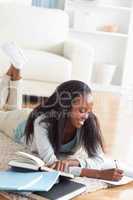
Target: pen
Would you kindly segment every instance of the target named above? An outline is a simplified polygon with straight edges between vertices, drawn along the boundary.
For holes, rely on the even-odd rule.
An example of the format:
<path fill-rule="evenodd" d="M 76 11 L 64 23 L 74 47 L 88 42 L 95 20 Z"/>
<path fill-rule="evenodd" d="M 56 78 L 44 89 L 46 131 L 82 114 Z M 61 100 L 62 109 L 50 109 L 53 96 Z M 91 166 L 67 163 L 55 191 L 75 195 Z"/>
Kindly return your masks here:
<path fill-rule="evenodd" d="M 117 160 L 114 160 L 115 164 L 115 167 L 118 168 L 118 165 Z"/>

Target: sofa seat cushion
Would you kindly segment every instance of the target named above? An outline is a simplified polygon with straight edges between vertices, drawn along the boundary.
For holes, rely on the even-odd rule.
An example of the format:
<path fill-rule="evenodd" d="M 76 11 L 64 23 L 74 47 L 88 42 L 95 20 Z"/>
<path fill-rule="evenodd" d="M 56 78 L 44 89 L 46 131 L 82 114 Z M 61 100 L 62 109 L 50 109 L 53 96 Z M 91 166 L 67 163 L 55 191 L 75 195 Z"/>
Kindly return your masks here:
<path fill-rule="evenodd" d="M 60 83 L 68 80 L 71 78 L 72 64 L 69 60 L 61 56 L 51 53 L 43 51 L 33 50 L 29 50 L 27 49 L 22 51 L 24 51 L 24 54 L 27 58 L 27 62 L 25 66 L 23 67 L 22 72 L 22 76 L 24 79 L 31 80 L 36 80 L 40 81 L 53 82 Z M 4 55 L 2 59 L 2 53 L 1 56 L 1 61 L 3 64 L 3 68 L 1 63 L 0 62 L 1 68 L 0 76 L 2 76 L 3 73 L 5 69 L 5 62 L 7 67 L 8 63 L 5 58 L 5 56 Z"/>
<path fill-rule="evenodd" d="M 36 96 L 40 97 L 40 96 L 44 97 L 48 97 L 54 92 L 56 88 L 59 84 L 59 83 L 48 82 L 38 81 L 27 80 L 23 80 L 22 85 L 22 94 L 27 95 Z M 28 102 L 28 99 L 27 100 Z"/>
<path fill-rule="evenodd" d="M 24 53 L 26 56 L 28 60 L 27 64 L 24 67 L 22 73 L 23 71 L 23 78 L 26 79 L 37 80 L 42 81 L 55 82 L 59 83 L 70 79 L 71 77 L 72 65 L 71 61 L 68 60 L 61 56 L 51 53 L 43 51 L 31 50 L 25 50 Z"/>

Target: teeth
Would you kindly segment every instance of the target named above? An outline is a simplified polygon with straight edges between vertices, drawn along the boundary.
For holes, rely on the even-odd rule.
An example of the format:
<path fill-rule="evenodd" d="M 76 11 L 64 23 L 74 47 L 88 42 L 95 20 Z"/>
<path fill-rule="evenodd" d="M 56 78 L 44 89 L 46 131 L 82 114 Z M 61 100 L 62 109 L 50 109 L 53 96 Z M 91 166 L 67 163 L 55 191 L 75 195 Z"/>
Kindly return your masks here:
<path fill-rule="evenodd" d="M 80 124 L 83 125 L 84 123 L 84 121 L 80 121 Z"/>

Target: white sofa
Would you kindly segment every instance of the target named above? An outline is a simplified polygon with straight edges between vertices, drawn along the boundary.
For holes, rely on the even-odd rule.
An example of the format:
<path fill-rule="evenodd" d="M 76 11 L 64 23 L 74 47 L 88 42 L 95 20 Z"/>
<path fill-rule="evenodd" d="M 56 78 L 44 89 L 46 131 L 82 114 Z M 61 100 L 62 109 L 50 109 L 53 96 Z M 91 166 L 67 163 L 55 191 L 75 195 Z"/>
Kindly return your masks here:
<path fill-rule="evenodd" d="M 23 94 L 45 96 L 49 96 L 53 91 L 56 87 L 60 83 L 70 79 L 78 79 L 84 81 L 88 83 L 91 77 L 92 67 L 94 57 L 94 53 L 93 48 L 82 43 L 78 41 L 74 41 L 68 38 L 69 32 L 68 24 L 69 20 L 67 15 L 64 11 L 56 9 L 47 9 L 28 6 L 3 3 L 0 3 L 0 45 L 8 41 L 14 41 L 23 48 L 24 52 L 27 57 L 28 61 L 24 67 L 22 71 L 23 80 Z M 4 74 L 9 64 L 9 60 L 0 49 L 0 77 Z"/>

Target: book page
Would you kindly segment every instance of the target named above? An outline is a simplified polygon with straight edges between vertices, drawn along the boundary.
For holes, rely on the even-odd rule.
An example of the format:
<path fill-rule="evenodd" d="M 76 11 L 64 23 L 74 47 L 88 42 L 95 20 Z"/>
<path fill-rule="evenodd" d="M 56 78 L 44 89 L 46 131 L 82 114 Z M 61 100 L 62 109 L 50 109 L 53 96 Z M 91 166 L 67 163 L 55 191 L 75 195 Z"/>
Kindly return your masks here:
<path fill-rule="evenodd" d="M 35 170 L 38 171 L 39 169 L 39 167 L 37 165 L 29 163 L 22 162 L 18 162 L 18 160 L 12 160 L 10 161 L 9 161 L 8 165 L 15 169 L 16 168 L 20 168 L 20 171 L 23 169 Z"/>
<path fill-rule="evenodd" d="M 103 189 L 108 187 L 108 184 L 98 179 L 91 178 L 85 177 L 77 177 L 73 179 L 73 181 L 84 184 L 85 186 L 86 184 L 86 192 L 93 192 L 98 190 Z"/>
<path fill-rule="evenodd" d="M 17 157 L 14 159 L 10 161 L 9 162 L 8 164 L 13 167 L 17 167 L 29 169 L 38 170 L 49 172 L 56 172 L 57 170 L 52 169 L 46 166 L 45 165 L 45 164 L 41 159 L 36 156 L 23 152 L 19 152 L 21 151 L 17 152 L 16 153 Z M 60 171 L 58 171 L 62 177 L 63 176 L 69 178 L 74 178 L 74 175 L 73 174 Z"/>
<path fill-rule="evenodd" d="M 74 178 L 74 175 L 72 174 L 60 171 L 58 171 L 60 174 L 62 176 L 69 178 Z M 45 166 L 42 166 L 41 169 L 42 171 L 53 172 L 51 171 L 56 171 L 58 170 L 55 170 Z"/>
<path fill-rule="evenodd" d="M 121 180 L 117 181 L 112 181 L 104 180 L 100 180 L 102 181 L 109 184 L 117 186 L 126 184 L 133 181 L 133 178 L 128 177 L 124 176 L 123 177 Z"/>
<path fill-rule="evenodd" d="M 23 163 L 33 164 L 32 165 L 38 166 L 38 163 L 34 160 L 28 159 L 30 158 L 25 158 L 20 156 L 19 158 L 17 155 L 17 158 L 14 158 L 13 161 Z"/>
<path fill-rule="evenodd" d="M 20 152 L 16 152 L 16 156 L 17 154 L 19 156 L 18 159 L 19 160 L 20 155 L 23 159 L 25 158 L 30 160 L 34 160 L 38 165 L 38 167 L 40 167 L 44 165 L 44 163 L 41 159 L 36 156 L 23 152 L 19 151 Z M 17 158 L 16 157 L 16 159 L 17 159 Z"/>
<path fill-rule="evenodd" d="M 133 165 L 132 165 L 128 163 L 125 164 L 124 162 L 119 162 L 120 168 L 121 169 L 124 171 L 124 175 L 133 179 Z"/>

